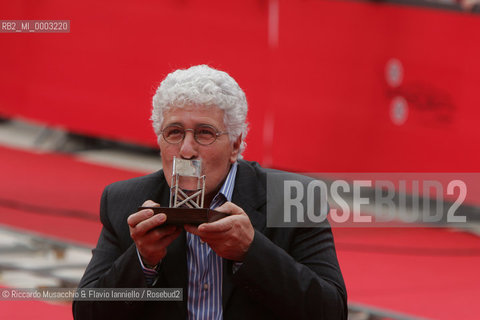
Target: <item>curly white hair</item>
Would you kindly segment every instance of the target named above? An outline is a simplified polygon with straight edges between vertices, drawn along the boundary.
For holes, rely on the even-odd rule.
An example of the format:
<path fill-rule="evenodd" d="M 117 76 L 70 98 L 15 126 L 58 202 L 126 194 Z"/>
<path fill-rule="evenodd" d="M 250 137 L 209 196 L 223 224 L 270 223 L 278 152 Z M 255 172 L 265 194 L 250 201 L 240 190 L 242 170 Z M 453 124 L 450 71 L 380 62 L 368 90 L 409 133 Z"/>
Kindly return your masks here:
<path fill-rule="evenodd" d="M 244 141 L 248 131 L 247 116 L 248 106 L 245 94 L 234 79 L 225 72 L 214 69 L 206 65 L 199 65 L 184 69 L 180 69 L 168 74 L 166 78 L 160 84 L 153 98 L 153 106 L 151 119 L 153 123 L 153 127 L 158 139 L 160 139 L 164 112 L 173 108 L 181 108 L 186 106 L 209 107 L 214 106 L 224 110 L 224 123 L 229 134 L 230 141 L 235 141 L 241 134 L 242 140 L 239 152 L 240 156 L 246 146 Z"/>

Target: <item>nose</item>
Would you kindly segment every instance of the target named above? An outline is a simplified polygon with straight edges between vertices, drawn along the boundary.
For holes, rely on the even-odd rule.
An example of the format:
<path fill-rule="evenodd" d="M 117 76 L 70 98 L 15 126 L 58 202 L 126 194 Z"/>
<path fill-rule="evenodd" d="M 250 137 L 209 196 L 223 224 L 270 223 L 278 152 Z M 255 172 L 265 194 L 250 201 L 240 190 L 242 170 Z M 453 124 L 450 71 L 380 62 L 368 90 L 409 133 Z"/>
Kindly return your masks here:
<path fill-rule="evenodd" d="M 189 159 L 187 160 L 196 159 L 198 156 L 198 144 L 195 140 L 193 131 L 187 130 L 185 132 L 185 136 L 182 142 L 181 141 L 180 155 L 182 159 Z"/>

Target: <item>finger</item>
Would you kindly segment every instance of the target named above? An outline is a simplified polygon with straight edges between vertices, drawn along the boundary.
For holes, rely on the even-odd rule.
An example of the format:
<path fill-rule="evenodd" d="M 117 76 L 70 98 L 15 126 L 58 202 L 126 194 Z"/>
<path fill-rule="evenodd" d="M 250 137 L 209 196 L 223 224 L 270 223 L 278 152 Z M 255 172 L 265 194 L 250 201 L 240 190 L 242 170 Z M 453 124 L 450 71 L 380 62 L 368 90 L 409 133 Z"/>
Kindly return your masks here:
<path fill-rule="evenodd" d="M 172 233 L 162 239 L 161 242 L 164 247 L 166 247 L 177 238 L 180 234 L 182 230 L 180 230 L 182 229 L 177 227 Z"/>
<path fill-rule="evenodd" d="M 226 201 L 223 205 L 222 205 L 216 208 L 215 210 L 221 212 L 232 215 L 235 215 L 244 214 L 244 213 L 243 209 L 231 202 Z"/>
<path fill-rule="evenodd" d="M 205 223 L 201 224 L 198 228 L 198 232 L 202 235 L 205 233 L 209 233 L 216 232 L 214 233 L 222 232 L 226 232 L 232 229 L 234 221 L 234 217 L 229 216 L 231 217 L 226 217 L 210 223 Z"/>
<path fill-rule="evenodd" d="M 184 229 L 188 232 L 195 235 L 198 235 L 198 229 L 197 227 L 192 225 L 186 224 L 185 226 L 184 224 Z"/>
<path fill-rule="evenodd" d="M 153 228 L 150 232 L 155 235 L 156 239 L 157 240 L 168 236 L 171 234 L 172 234 L 177 231 L 178 227 L 171 225 L 167 226 L 163 226 L 155 228 Z"/>
<path fill-rule="evenodd" d="M 162 213 L 161 213 L 154 216 L 140 222 L 134 227 L 135 231 L 134 232 L 138 234 L 142 234 L 146 233 L 152 229 L 160 226 L 164 224 L 166 220 L 166 215 Z"/>
<path fill-rule="evenodd" d="M 142 235 L 138 232 L 135 233 L 135 236 L 139 241 L 135 243 L 143 247 L 148 246 L 162 247 L 158 244 L 160 244 L 166 239 L 172 235 L 178 232 L 178 227 L 172 226 L 167 226 L 159 228 L 155 228 L 146 233 L 147 234 Z"/>
<path fill-rule="evenodd" d="M 219 237 L 215 234 L 211 234 L 207 232 L 200 232 L 197 226 L 189 225 L 184 225 L 184 229 L 188 232 L 192 234 L 200 237 L 202 241 L 205 241 L 205 239 L 209 239 L 213 237 Z"/>
<path fill-rule="evenodd" d="M 151 200 L 149 200 L 145 201 L 142 205 L 144 207 L 160 207 L 160 204 L 157 203 Z"/>
<path fill-rule="evenodd" d="M 171 226 L 171 229 L 170 226 L 168 232 L 162 232 L 161 234 L 157 233 L 151 233 L 154 234 L 151 238 L 147 234 L 148 239 L 144 241 L 146 242 L 144 243 L 150 243 L 154 245 L 158 250 L 161 250 L 167 247 L 172 241 L 178 237 L 182 230 L 181 229 L 177 227 Z"/>
<path fill-rule="evenodd" d="M 153 255 L 157 258 L 151 258 L 155 263 L 151 263 L 152 265 L 156 263 L 166 255 L 167 251 L 167 247 L 181 234 L 182 229 L 177 227 L 178 228 L 174 228 L 174 232 L 163 238 L 159 240 L 157 239 L 143 250 L 145 255 L 141 252 L 143 258 Z"/>
<path fill-rule="evenodd" d="M 197 227 L 192 225 L 184 225 L 184 229 L 188 232 L 197 236 L 203 241 L 206 242 L 208 242 L 212 240 L 217 240 L 215 239 L 219 238 L 220 234 L 216 233 L 205 233 L 199 232 Z"/>
<path fill-rule="evenodd" d="M 139 211 L 129 216 L 127 220 L 128 225 L 133 228 L 139 223 L 153 216 L 154 213 L 153 210 L 149 209 L 145 209 L 140 211 Z"/>

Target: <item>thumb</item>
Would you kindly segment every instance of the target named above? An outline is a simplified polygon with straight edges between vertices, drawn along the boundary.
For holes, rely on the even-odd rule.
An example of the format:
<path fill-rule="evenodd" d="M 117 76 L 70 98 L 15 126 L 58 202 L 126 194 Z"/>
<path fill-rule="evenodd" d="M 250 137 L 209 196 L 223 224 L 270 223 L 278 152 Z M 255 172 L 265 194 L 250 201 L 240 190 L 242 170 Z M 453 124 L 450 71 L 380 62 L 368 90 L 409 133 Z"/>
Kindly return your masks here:
<path fill-rule="evenodd" d="M 243 209 L 231 202 L 226 201 L 223 205 L 222 205 L 216 208 L 215 210 L 221 212 L 231 215 L 239 215 L 244 214 L 244 213 Z"/>
<path fill-rule="evenodd" d="M 160 207 L 160 204 L 157 203 L 151 200 L 149 200 L 145 201 L 142 205 L 142 207 Z"/>

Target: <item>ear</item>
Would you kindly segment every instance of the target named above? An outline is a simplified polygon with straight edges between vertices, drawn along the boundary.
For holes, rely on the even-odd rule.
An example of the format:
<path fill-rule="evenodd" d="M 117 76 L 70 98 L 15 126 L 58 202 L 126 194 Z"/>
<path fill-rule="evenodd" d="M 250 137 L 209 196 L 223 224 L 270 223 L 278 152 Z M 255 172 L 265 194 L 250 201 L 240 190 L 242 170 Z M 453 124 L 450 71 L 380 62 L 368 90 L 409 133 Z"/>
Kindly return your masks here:
<path fill-rule="evenodd" d="M 242 135 L 241 135 L 233 142 L 232 147 L 232 151 L 230 157 L 230 162 L 233 163 L 237 161 L 242 141 Z"/>

